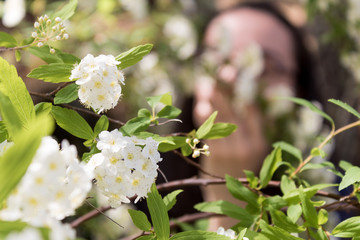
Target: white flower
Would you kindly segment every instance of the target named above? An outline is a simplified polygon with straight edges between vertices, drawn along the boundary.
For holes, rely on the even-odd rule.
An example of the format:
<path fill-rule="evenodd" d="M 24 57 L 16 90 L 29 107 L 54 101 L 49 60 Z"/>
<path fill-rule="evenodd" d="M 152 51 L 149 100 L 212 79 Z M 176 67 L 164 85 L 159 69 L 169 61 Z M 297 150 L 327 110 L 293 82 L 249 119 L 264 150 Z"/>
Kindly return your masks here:
<path fill-rule="evenodd" d="M 161 159 L 160 155 L 157 149 L 158 143 L 150 137 L 145 140 L 133 136 L 131 137 L 124 136 L 116 129 L 110 132 L 104 131 L 99 134 L 99 140 L 96 146 L 102 151 L 92 156 L 86 167 L 87 171 L 91 171 L 96 180 L 96 183 L 101 193 L 107 198 L 110 205 L 115 208 L 120 206 L 123 202 L 127 203 L 131 201 L 127 198 L 137 195 L 135 202 L 142 198 L 146 197 L 157 176 L 158 163 Z"/>
<path fill-rule="evenodd" d="M 219 235 L 222 235 L 230 238 L 231 239 L 236 239 L 236 235 L 235 231 L 234 231 L 231 229 L 226 230 L 222 227 L 219 227 L 217 231 L 218 236 Z M 243 239 L 245 239 L 244 237 Z"/>
<path fill-rule="evenodd" d="M 17 240 L 21 239 L 34 240 L 43 240 L 43 239 L 40 232 L 37 229 L 28 227 L 19 232 L 12 232 L 6 236 L 5 240 Z"/>
<path fill-rule="evenodd" d="M 6 207 L 0 211 L 0 218 L 6 220 L 14 220 L 19 219 L 37 226 L 43 226 L 50 219 L 55 219 L 60 220 L 67 216 L 74 214 L 74 210 L 82 204 L 91 187 L 91 176 L 87 175 L 83 165 L 78 163 L 76 148 L 64 140 L 61 151 L 59 145 L 55 140 L 50 137 L 44 137 L 34 157 L 25 174 L 15 190 L 7 200 Z"/>
<path fill-rule="evenodd" d="M 70 80 L 76 80 L 76 84 L 80 86 L 78 94 L 80 100 L 86 107 L 90 107 L 99 112 L 113 108 L 117 105 L 121 95 L 121 84 L 124 84 L 124 75 L 116 66 L 121 63 L 116 60 L 114 56 L 108 55 L 102 55 L 95 57 L 89 53 L 87 56 L 83 58 L 79 64 L 74 66 L 74 68 L 71 73 Z"/>
<path fill-rule="evenodd" d="M 4 11 L 3 15 L 2 22 L 5 27 L 10 27 L 8 28 L 14 27 L 19 24 L 24 17 L 25 15 L 25 1 L 23 0 L 5 0 L 3 10 Z"/>
<path fill-rule="evenodd" d="M 177 52 L 177 56 L 181 59 L 186 59 L 192 56 L 195 52 L 197 44 L 197 36 L 193 26 L 190 21 L 186 18 L 182 16 L 172 16 L 166 23 L 164 27 L 163 31 L 165 35 L 170 41 L 170 46 L 173 50 Z"/>

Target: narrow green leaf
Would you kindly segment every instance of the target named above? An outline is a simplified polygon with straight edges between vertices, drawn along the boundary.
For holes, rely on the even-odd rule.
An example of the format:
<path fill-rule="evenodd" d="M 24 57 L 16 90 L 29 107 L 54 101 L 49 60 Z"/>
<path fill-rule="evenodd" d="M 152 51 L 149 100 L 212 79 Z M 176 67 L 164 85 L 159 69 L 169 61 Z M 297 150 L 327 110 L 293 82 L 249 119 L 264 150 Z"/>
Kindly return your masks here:
<path fill-rule="evenodd" d="M 54 54 L 50 52 L 49 45 L 45 45 L 41 47 L 29 47 L 28 50 L 30 53 L 38 57 L 44 61 L 49 64 L 52 63 L 61 63 L 76 64 L 74 63 L 79 62 L 82 60 L 77 57 L 68 53 L 64 53 L 59 50 L 60 49 L 54 49 L 56 50 Z"/>
<path fill-rule="evenodd" d="M 220 235 L 215 232 L 210 232 L 199 230 L 194 230 L 192 231 L 187 231 L 178 233 L 171 237 L 170 240 L 229 240 L 232 239 L 223 235 Z"/>
<path fill-rule="evenodd" d="M 6 96 L 0 91 L 0 112 L 3 119 L 3 124 L 5 125 L 10 138 L 11 138 L 16 135 L 19 130 L 23 127 L 23 125 L 20 118 L 15 110 L 14 106 L 8 97 Z"/>
<path fill-rule="evenodd" d="M 274 225 L 287 231 L 293 233 L 298 233 L 302 232 L 306 230 L 306 228 L 302 226 L 300 226 L 291 221 L 292 220 L 281 211 L 279 210 L 271 210 L 270 213 L 272 221 L 274 224 Z"/>
<path fill-rule="evenodd" d="M 46 82 L 58 83 L 63 82 L 69 82 L 73 81 L 69 79 L 73 66 L 72 64 L 60 63 L 53 63 L 46 65 L 42 65 L 32 70 L 27 76 L 31 78 L 34 78 L 42 80 Z"/>
<path fill-rule="evenodd" d="M 183 146 L 187 145 L 185 141 L 186 141 L 186 137 L 180 136 L 171 136 L 173 137 L 168 137 L 169 141 L 165 142 L 160 142 L 158 149 L 161 152 L 166 152 L 183 147 Z"/>
<path fill-rule="evenodd" d="M 41 102 L 35 105 L 35 111 L 36 115 L 43 114 L 50 114 L 52 107 L 52 103 L 48 102 Z"/>
<path fill-rule="evenodd" d="M 181 148 L 181 152 L 183 156 L 187 156 L 191 155 L 193 151 L 189 145 L 187 144 L 183 145 Z"/>
<path fill-rule="evenodd" d="M 133 135 L 136 133 L 138 133 L 147 130 L 147 129 L 150 125 L 151 121 L 148 117 L 135 117 L 126 122 L 126 124 L 120 128 L 120 130 L 123 134 L 128 136 Z"/>
<path fill-rule="evenodd" d="M 318 213 L 318 223 L 319 225 L 323 225 L 327 223 L 328 221 L 328 212 L 324 209 L 320 209 Z"/>
<path fill-rule="evenodd" d="M 237 236 L 236 240 L 243 240 L 243 238 L 245 235 L 247 231 L 247 228 L 244 228 L 244 229 L 240 231 L 238 237 Z"/>
<path fill-rule="evenodd" d="M 43 136 L 52 132 L 53 126 L 52 122 L 50 117 L 45 116 L 41 116 L 32 121 L 28 129 L 23 129 L 19 131 L 17 135 L 13 137 L 14 143 L 0 158 L 0 202 L 3 202 L 18 183 L 22 177 L 25 173 L 34 156 Z"/>
<path fill-rule="evenodd" d="M 260 221 L 260 226 L 261 230 L 262 230 L 260 235 L 262 235 L 266 237 L 265 239 L 276 240 L 300 240 L 302 239 L 291 235 L 290 233 L 283 229 L 276 226 L 273 227 L 267 224 L 265 221 L 261 220 Z M 263 239 L 265 238 L 254 238 L 257 239 Z"/>
<path fill-rule="evenodd" d="M 10 138 L 9 137 L 6 127 L 6 126 L 4 122 L 5 121 L 0 121 L 0 142 L 2 142 Z M 0 106 L 1 108 L 1 104 Z"/>
<path fill-rule="evenodd" d="M 196 132 L 195 137 L 201 139 L 207 135 L 211 130 L 214 124 L 215 119 L 218 113 L 219 112 L 215 111 L 198 129 Z"/>
<path fill-rule="evenodd" d="M 282 160 L 281 148 L 277 147 L 272 151 L 272 153 L 265 158 L 264 162 L 260 171 L 260 176 L 259 174 L 261 185 L 260 183 L 260 188 L 262 188 L 266 187 L 279 165 L 278 165 Z"/>
<path fill-rule="evenodd" d="M 181 110 L 180 109 L 173 106 L 168 105 L 163 108 L 157 113 L 157 117 L 162 118 L 172 119 L 175 118 L 181 114 Z"/>
<path fill-rule="evenodd" d="M 296 189 L 296 185 L 294 181 L 287 176 L 285 175 L 284 174 L 281 178 L 280 188 L 283 194 L 285 194 L 291 191 Z"/>
<path fill-rule="evenodd" d="M 285 207 L 288 206 L 288 202 L 283 199 L 283 198 L 278 195 L 276 195 L 271 197 L 267 197 L 263 200 L 262 204 L 265 210 L 276 209 L 280 209 Z"/>
<path fill-rule="evenodd" d="M 106 115 L 102 115 L 98 120 L 94 128 L 94 135 L 97 136 L 103 131 L 109 130 L 108 129 L 109 125 L 109 121 Z"/>
<path fill-rule="evenodd" d="M 78 98 L 78 90 L 79 86 L 77 84 L 73 83 L 63 88 L 58 92 L 56 94 L 54 100 L 54 104 L 57 104 L 70 103 L 74 101 Z"/>
<path fill-rule="evenodd" d="M 274 143 L 273 146 L 274 148 L 279 147 L 284 151 L 285 151 L 292 155 L 296 158 L 301 162 L 302 162 L 302 155 L 301 151 L 292 145 L 288 143 L 281 141 Z"/>
<path fill-rule="evenodd" d="M 145 235 L 138 238 L 136 239 L 139 240 L 150 240 L 154 239 L 154 240 L 157 238 L 152 234 L 148 235 Z"/>
<path fill-rule="evenodd" d="M 247 170 L 243 170 L 243 172 L 244 172 L 249 183 L 250 188 L 256 188 L 258 184 L 258 180 L 260 180 L 255 176 L 254 172 Z"/>
<path fill-rule="evenodd" d="M 317 148 L 313 148 L 311 151 L 311 155 L 314 157 L 319 156 L 322 158 L 325 158 L 326 156 L 326 155 L 325 151 L 316 147 Z"/>
<path fill-rule="evenodd" d="M 9 48 L 16 47 L 18 44 L 16 40 L 13 36 L 9 34 L 4 32 L 0 32 L 0 46 L 3 47 Z"/>
<path fill-rule="evenodd" d="M 318 228 L 318 223 L 317 219 L 318 219 L 316 210 L 310 201 L 310 200 L 304 192 L 304 190 L 302 186 L 300 186 L 299 191 L 299 195 L 304 216 L 306 223 L 315 228 Z"/>
<path fill-rule="evenodd" d="M 325 162 L 319 163 L 308 163 L 302 168 L 300 172 L 307 171 L 305 170 L 319 169 L 329 167 L 334 170 L 335 170 L 335 167 L 333 163 L 326 161 Z"/>
<path fill-rule="evenodd" d="M 165 105 L 167 105 L 171 106 L 172 104 L 172 95 L 170 93 L 166 93 L 164 94 L 163 94 L 160 100 L 160 102 L 164 104 Z"/>
<path fill-rule="evenodd" d="M 35 112 L 34 105 L 32 101 L 31 97 L 22 79 L 18 76 L 16 68 L 12 65 L 10 65 L 7 61 L 0 57 L 0 89 L 10 100 L 23 126 L 32 120 L 35 116 Z"/>
<path fill-rule="evenodd" d="M 168 216 L 166 207 L 163 200 L 161 196 L 158 192 L 155 184 L 153 184 L 151 188 L 151 192 L 149 193 L 148 194 L 147 203 L 148 207 L 151 217 L 155 233 L 158 240 L 167 240 L 169 239 L 170 231 L 169 218 Z"/>
<path fill-rule="evenodd" d="M 155 108 L 157 104 L 162 103 L 162 104 L 171 106 L 172 104 L 172 97 L 169 93 L 165 93 L 165 94 L 155 96 L 147 97 L 146 99 L 148 103 L 151 107 L 153 109 Z"/>
<path fill-rule="evenodd" d="M 79 138 L 84 139 L 86 140 L 95 138 L 95 135 L 92 129 L 85 119 L 79 115 L 76 111 L 56 106 L 52 106 L 52 114 L 55 119 L 57 124 L 62 128 L 73 135 Z"/>
<path fill-rule="evenodd" d="M 331 123 L 332 127 L 334 126 L 334 122 L 332 118 L 317 107 L 313 104 L 305 99 L 297 98 L 289 97 L 291 98 L 286 98 L 296 103 L 304 106 L 309 108 L 311 110 L 320 115 L 326 119 Z"/>
<path fill-rule="evenodd" d="M 168 212 L 176 203 L 176 199 L 177 195 L 181 193 L 182 192 L 184 191 L 180 189 L 178 190 L 176 190 L 166 195 L 163 199 L 165 205 Z"/>
<path fill-rule="evenodd" d="M 337 105 L 344 109 L 355 116 L 360 119 L 360 113 L 356 111 L 356 110 L 346 103 L 342 102 L 343 101 L 333 99 L 329 99 L 328 101 Z"/>
<path fill-rule="evenodd" d="M 140 108 L 142 109 L 139 109 L 138 113 L 138 117 L 146 117 L 150 119 L 152 117 L 150 112 L 149 110 L 145 108 Z"/>
<path fill-rule="evenodd" d="M 339 187 L 339 191 L 340 191 L 355 183 L 360 182 L 360 168 L 355 166 L 353 167 L 352 167 L 347 170 L 346 170 L 345 174 L 340 183 Z"/>
<path fill-rule="evenodd" d="M 256 209 L 260 209 L 260 204 L 259 206 L 258 200 L 259 196 L 258 195 L 247 188 L 240 182 L 236 179 L 228 175 L 225 176 L 226 180 L 226 186 L 232 196 L 239 200 L 247 202 L 250 205 Z"/>
<path fill-rule="evenodd" d="M 247 211 L 239 206 L 234 204 L 227 201 L 219 200 L 221 201 L 210 202 L 206 202 L 200 203 L 195 205 L 194 208 L 202 212 L 209 212 L 221 214 L 240 220 L 242 224 L 242 226 L 246 227 L 250 227 L 252 224 L 255 217 L 252 215 Z"/>
<path fill-rule="evenodd" d="M 295 223 L 296 223 L 301 216 L 302 214 L 302 209 L 300 204 L 295 204 L 297 205 L 290 205 L 287 210 L 287 215 L 292 222 Z"/>
<path fill-rule="evenodd" d="M 204 139 L 214 139 L 223 138 L 228 136 L 235 132 L 237 128 L 237 125 L 230 123 L 214 123 L 211 129 L 203 138 Z"/>
<path fill-rule="evenodd" d="M 345 171 L 346 171 L 354 166 L 350 163 L 346 161 L 342 160 L 339 162 L 339 167 Z"/>
<path fill-rule="evenodd" d="M 352 217 L 347 219 L 340 223 L 333 229 L 332 234 L 333 236 L 338 237 L 353 237 L 360 236 L 360 217 L 356 216 L 358 217 Z"/>
<path fill-rule="evenodd" d="M 68 19 L 74 14 L 77 7 L 78 1 L 76 0 L 71 0 L 59 10 L 55 11 L 51 16 L 52 19 L 55 19 L 56 17 L 60 17 L 63 21 Z"/>
<path fill-rule="evenodd" d="M 21 60 L 21 56 L 22 58 L 21 52 L 19 50 L 15 50 L 15 58 L 17 62 L 20 62 Z"/>
<path fill-rule="evenodd" d="M 146 45 L 142 45 L 135 47 L 134 47 L 127 51 L 123 53 L 122 53 L 116 57 L 116 60 L 122 62 L 117 66 L 121 69 L 124 69 L 135 64 L 141 60 L 145 56 L 150 52 L 153 46 L 152 44 L 144 44 Z"/>
<path fill-rule="evenodd" d="M 151 224 L 148 220 L 146 214 L 141 211 L 138 210 L 128 209 L 128 211 L 131 217 L 134 224 L 140 229 L 147 232 L 151 230 Z"/>

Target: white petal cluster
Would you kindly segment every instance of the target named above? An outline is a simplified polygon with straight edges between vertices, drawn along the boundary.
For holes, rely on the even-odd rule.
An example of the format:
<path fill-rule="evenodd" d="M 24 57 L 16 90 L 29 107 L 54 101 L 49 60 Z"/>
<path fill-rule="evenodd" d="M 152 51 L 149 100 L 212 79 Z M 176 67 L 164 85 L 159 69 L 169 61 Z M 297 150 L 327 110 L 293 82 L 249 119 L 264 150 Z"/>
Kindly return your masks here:
<path fill-rule="evenodd" d="M 39 240 L 43 240 L 43 239 L 39 230 L 38 230 L 34 228 L 28 227 L 22 230 L 23 231 L 13 232 L 9 233 L 5 238 L 5 240 L 17 240 L 22 239 Z"/>
<path fill-rule="evenodd" d="M 236 239 L 236 232 L 231 229 L 229 229 L 225 230 L 223 227 L 219 227 L 217 231 L 217 232 L 218 235 L 222 235 L 227 237 L 231 239 Z M 249 240 L 248 238 L 244 237 L 241 239 L 245 240 Z"/>
<path fill-rule="evenodd" d="M 70 146 L 67 142 L 63 142 L 61 151 L 58 144 L 52 137 L 44 137 L 27 171 L 15 190 L 6 201 L 5 208 L 0 211 L 0 219 L 12 221 L 20 219 L 35 226 L 44 226 L 55 225 L 48 222 L 57 222 L 67 216 L 74 214 L 74 210 L 82 204 L 92 186 L 91 181 L 91 177 L 87 174 L 83 165 L 79 164 L 75 146 Z"/>
<path fill-rule="evenodd" d="M 158 151 L 158 143 L 151 138 L 144 139 L 139 139 L 135 137 L 130 137 L 124 136 L 116 129 L 110 132 L 104 131 L 99 134 L 99 141 L 96 146 L 101 152 L 94 155 L 87 164 L 87 168 L 89 172 L 93 173 L 101 193 L 107 197 L 109 204 L 113 207 L 118 207 L 122 202 L 127 203 L 131 201 L 127 197 L 137 196 L 135 202 L 144 197 L 146 197 L 157 176 L 158 162 L 162 160 Z"/>
<path fill-rule="evenodd" d="M 83 58 L 79 64 L 75 66 L 71 73 L 70 80 L 76 80 L 76 84 L 80 86 L 78 93 L 80 101 L 87 107 L 92 107 L 95 111 L 100 112 L 114 108 L 117 104 L 121 95 L 121 84 L 124 84 L 124 75 L 116 66 L 121 63 L 116 60 L 114 56 L 110 55 L 100 55 L 95 57 L 89 53 L 87 56 Z"/>

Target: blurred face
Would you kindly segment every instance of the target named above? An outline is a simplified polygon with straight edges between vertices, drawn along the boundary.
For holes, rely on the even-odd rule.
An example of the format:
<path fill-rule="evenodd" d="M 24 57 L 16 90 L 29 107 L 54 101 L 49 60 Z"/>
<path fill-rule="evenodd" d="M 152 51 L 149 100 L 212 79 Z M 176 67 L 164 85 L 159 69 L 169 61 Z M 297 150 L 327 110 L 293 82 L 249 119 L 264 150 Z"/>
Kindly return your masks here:
<path fill-rule="evenodd" d="M 244 8 L 228 11 L 215 18 L 210 24 L 206 32 L 204 41 L 206 54 L 210 55 L 215 62 L 216 69 L 216 78 L 220 84 L 223 83 L 231 90 L 235 82 L 239 72 L 237 65 L 237 61 L 239 57 L 250 45 L 255 43 L 261 48 L 264 62 L 262 71 L 259 78 L 265 86 L 265 94 L 268 86 L 285 85 L 294 92 L 297 68 L 294 51 L 294 42 L 291 34 L 286 27 L 270 13 L 263 11 L 244 7 Z M 206 98 L 210 98 L 211 91 L 205 91 L 206 87 L 201 81 L 197 86 L 195 93 L 197 101 L 202 106 L 195 106 L 195 115 L 201 117 L 200 121 L 210 113 L 206 113 Z M 210 112 L 214 109 L 208 109 Z"/>

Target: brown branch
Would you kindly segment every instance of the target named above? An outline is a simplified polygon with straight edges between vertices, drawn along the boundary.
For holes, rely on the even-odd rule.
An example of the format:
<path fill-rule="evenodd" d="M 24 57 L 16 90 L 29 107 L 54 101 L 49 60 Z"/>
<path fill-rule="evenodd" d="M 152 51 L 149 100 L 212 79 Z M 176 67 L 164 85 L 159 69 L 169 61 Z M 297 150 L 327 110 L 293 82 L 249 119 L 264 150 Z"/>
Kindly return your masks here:
<path fill-rule="evenodd" d="M 78 226 L 86 221 L 87 221 L 94 217 L 111 209 L 111 207 L 109 206 L 102 206 L 100 207 L 95 209 L 82 216 L 81 216 L 72 222 L 71 222 L 70 226 L 73 228 L 79 227 Z"/>

